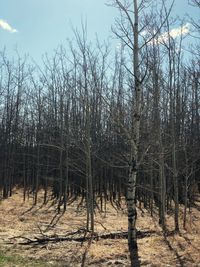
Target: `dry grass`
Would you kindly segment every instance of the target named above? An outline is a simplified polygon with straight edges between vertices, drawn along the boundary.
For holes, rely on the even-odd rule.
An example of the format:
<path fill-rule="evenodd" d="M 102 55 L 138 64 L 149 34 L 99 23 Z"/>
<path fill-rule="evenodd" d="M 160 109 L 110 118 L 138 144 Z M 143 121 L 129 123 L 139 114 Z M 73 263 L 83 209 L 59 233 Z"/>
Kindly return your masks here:
<path fill-rule="evenodd" d="M 55 213 L 56 206 L 50 202 L 45 206 L 42 205 L 42 201 L 43 191 L 40 192 L 38 206 L 32 206 L 33 201 L 31 198 L 24 203 L 21 190 L 16 190 L 12 197 L 6 200 L 1 201 L 0 206 L 0 250 L 9 255 L 20 255 L 26 260 L 27 264 L 22 261 L 23 265 L 18 266 L 30 266 L 31 260 L 43 262 L 45 266 L 80 266 L 83 254 L 87 245 L 87 241 L 83 244 L 76 242 L 67 242 L 49 243 L 38 246 L 29 245 L 25 246 L 19 244 L 23 239 L 18 238 L 20 235 L 31 239 L 42 235 L 60 235 L 64 236 L 67 232 L 79 229 L 85 227 L 85 222 L 86 215 L 84 209 L 77 211 L 77 201 L 70 205 L 64 215 Z M 157 232 L 150 236 L 138 240 L 140 262 L 142 266 L 184 266 L 189 267 L 196 266 L 200 266 L 200 251 L 199 247 L 200 241 L 200 211 L 193 208 L 190 215 L 188 216 L 189 220 L 187 224 L 187 232 L 181 229 L 181 234 L 172 234 L 164 237 L 155 217 L 151 217 L 146 210 L 142 212 L 138 209 L 138 219 L 137 228 L 142 231 L 146 231 L 151 230 Z M 106 240 L 101 239 L 98 241 L 93 241 L 88 253 L 86 262 L 86 266 L 129 266 L 129 261 L 127 243 L 126 239 Z M 95 227 L 97 232 L 126 231 L 127 227 L 127 219 L 125 211 L 117 212 L 111 205 L 107 205 L 107 215 L 97 212 L 95 218 L 96 223 Z M 173 218 L 168 215 L 167 222 L 169 231 L 173 231 Z"/>

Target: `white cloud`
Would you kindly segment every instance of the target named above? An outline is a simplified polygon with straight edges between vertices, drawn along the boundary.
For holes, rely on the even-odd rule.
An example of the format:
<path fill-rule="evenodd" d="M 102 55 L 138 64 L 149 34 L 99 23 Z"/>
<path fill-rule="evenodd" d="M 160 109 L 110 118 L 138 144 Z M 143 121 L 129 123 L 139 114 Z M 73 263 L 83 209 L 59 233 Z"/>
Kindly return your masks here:
<path fill-rule="evenodd" d="M 186 24 L 180 27 L 176 28 L 173 29 L 168 32 L 164 32 L 163 34 L 159 35 L 157 39 L 156 38 L 156 43 L 158 44 L 167 42 L 169 38 L 170 37 L 174 38 L 174 39 L 178 37 L 183 36 L 189 33 L 190 31 L 190 25 L 191 24 L 187 23 Z M 153 44 L 153 40 L 149 43 L 152 44 Z"/>
<path fill-rule="evenodd" d="M 4 20 L 0 19 L 0 28 L 1 28 L 12 33 L 16 33 L 17 31 L 17 30 L 13 28 Z"/>

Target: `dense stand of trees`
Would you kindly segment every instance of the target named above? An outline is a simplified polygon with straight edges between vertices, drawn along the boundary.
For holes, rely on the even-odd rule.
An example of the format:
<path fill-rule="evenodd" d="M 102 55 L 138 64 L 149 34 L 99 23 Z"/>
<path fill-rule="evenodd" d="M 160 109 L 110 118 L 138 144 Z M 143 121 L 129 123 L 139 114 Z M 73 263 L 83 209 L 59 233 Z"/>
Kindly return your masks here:
<path fill-rule="evenodd" d="M 162 8 L 162 23 L 157 23 L 156 18 L 147 23 L 148 16 L 140 20 L 140 11 L 144 12 L 145 2 L 137 8 L 137 1 L 134 1 L 133 11 L 135 11 L 133 21 L 128 6 L 117 0 L 113 2 L 120 10 L 122 15 L 114 31 L 120 39 L 121 46 L 114 55 L 110 52 L 108 43 L 101 44 L 97 41 L 95 46 L 87 41 L 86 30 L 83 26 L 83 33 L 74 32 L 75 41 L 69 44 L 67 49 L 60 47 L 52 58 L 46 56 L 41 67 L 30 65 L 27 58 L 19 57 L 11 61 L 3 50 L 0 55 L 0 197 L 6 198 L 12 195 L 12 191 L 15 186 L 21 186 L 24 191 L 24 200 L 33 194 L 33 203 L 37 205 L 37 194 L 40 187 L 44 188 L 44 203 L 47 203 L 47 191 L 51 189 L 53 198 L 57 199 L 58 212 L 66 210 L 68 204 L 79 197 L 81 204 L 85 202 L 87 209 L 87 229 L 94 230 L 94 209 L 98 207 L 102 211 L 106 212 L 106 205 L 109 200 L 118 210 L 124 196 L 127 197 L 130 227 L 135 229 L 136 211 L 134 206 L 136 202 L 153 212 L 158 208 L 160 223 L 165 231 L 165 215 L 169 210 L 174 210 L 174 229 L 179 231 L 179 204 L 185 204 L 183 222 L 185 227 L 187 208 L 191 206 L 200 187 L 200 54 L 199 46 L 195 46 L 194 56 L 184 61 L 182 46 L 183 36 L 177 39 L 170 36 L 160 41 L 160 33 L 170 31 L 170 18 L 166 8 Z M 134 241 L 135 231 L 130 238 Z M 145 29 L 145 35 L 140 33 Z"/>

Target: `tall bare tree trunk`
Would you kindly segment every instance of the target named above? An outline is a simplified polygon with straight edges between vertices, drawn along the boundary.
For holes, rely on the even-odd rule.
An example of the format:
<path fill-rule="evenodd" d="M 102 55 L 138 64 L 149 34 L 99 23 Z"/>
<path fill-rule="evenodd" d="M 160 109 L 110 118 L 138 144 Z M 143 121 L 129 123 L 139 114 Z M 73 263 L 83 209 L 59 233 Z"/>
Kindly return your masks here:
<path fill-rule="evenodd" d="M 134 112 L 133 117 L 134 115 L 133 124 L 134 122 L 131 144 L 131 149 L 130 164 L 128 182 L 127 198 L 128 216 L 128 243 L 131 261 L 131 266 L 139 266 L 138 255 L 137 236 L 136 221 L 137 217 L 136 202 L 136 185 L 138 166 L 138 151 L 140 135 L 140 128 L 141 106 L 141 89 L 139 67 L 139 56 L 138 33 L 138 11 L 137 0 L 134 0 L 134 39 L 133 60 L 134 82 L 135 86 L 134 90 L 135 96 L 135 103 Z"/>

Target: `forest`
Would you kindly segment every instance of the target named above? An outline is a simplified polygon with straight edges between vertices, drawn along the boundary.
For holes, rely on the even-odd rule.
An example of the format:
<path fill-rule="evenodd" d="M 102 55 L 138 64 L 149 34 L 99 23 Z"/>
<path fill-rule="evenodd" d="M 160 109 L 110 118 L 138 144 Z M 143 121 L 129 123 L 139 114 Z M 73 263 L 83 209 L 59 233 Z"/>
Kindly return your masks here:
<path fill-rule="evenodd" d="M 187 241 L 194 245 L 195 255 L 192 259 L 182 258 L 176 250 L 176 262 L 161 261 L 157 263 L 150 257 L 146 264 L 142 257 L 140 239 L 149 238 L 158 230 L 161 238 L 165 239 L 172 255 L 175 251 L 167 238 L 178 238 L 188 234 L 198 237 L 200 233 L 198 222 L 200 218 L 200 45 L 200 22 L 189 18 L 193 33 L 187 35 L 188 27 L 184 20 L 172 17 L 173 2 L 144 0 L 113 0 L 108 3 L 108 8 L 116 8 L 119 12 L 112 29 L 113 38 L 119 39 L 119 46 L 113 51 L 108 41 L 88 40 L 86 23 L 82 22 L 80 30 L 72 28 L 74 38 L 64 45 L 60 45 L 51 56 L 44 54 L 42 66 L 32 61 L 26 56 L 18 54 L 13 58 L 7 55 L 6 49 L 0 52 L 0 203 L 1 223 L 0 239 L 6 231 L 6 216 L 10 213 L 14 214 L 22 226 L 31 213 L 36 225 L 48 217 L 50 222 L 46 229 L 52 229 L 49 233 L 38 225 L 39 233 L 27 236 L 25 231 L 19 233 L 14 231 L 9 243 L 13 250 L 25 250 L 29 245 L 35 254 L 50 243 L 55 244 L 65 242 L 67 247 L 71 243 L 81 242 L 83 252 L 77 261 L 67 262 L 59 255 L 61 262 L 52 260 L 52 264 L 37 263 L 28 265 L 23 261 L 23 266 L 145 266 L 197 266 L 200 262 L 198 244 L 199 240 Z M 90 249 L 101 241 L 105 242 L 112 241 L 111 246 L 124 242 L 126 260 L 119 261 L 115 253 L 113 258 L 94 263 L 90 262 Z M 63 217 L 62 227 L 80 214 L 81 227 L 69 226 L 59 237 L 59 228 L 54 231 Z M 3 255 L 9 248 L 0 242 L 0 266 L 19 266 L 10 264 Z M 200 11 L 200 0 L 191 0 L 189 4 Z M 155 232 L 150 228 L 153 217 L 157 226 Z M 113 227 L 106 226 L 106 222 L 111 225 L 112 215 L 116 220 Z M 173 28 L 178 29 L 178 38 L 173 33 Z M 197 220 L 196 226 L 192 228 L 193 218 Z M 52 207 L 51 217 L 47 214 Z M 186 41 L 192 37 L 192 44 Z M 147 225 L 142 228 L 146 219 Z M 121 223 L 121 229 L 116 227 Z M 63 250 L 66 257 L 68 252 Z M 36 211 L 41 212 L 38 216 Z"/>

